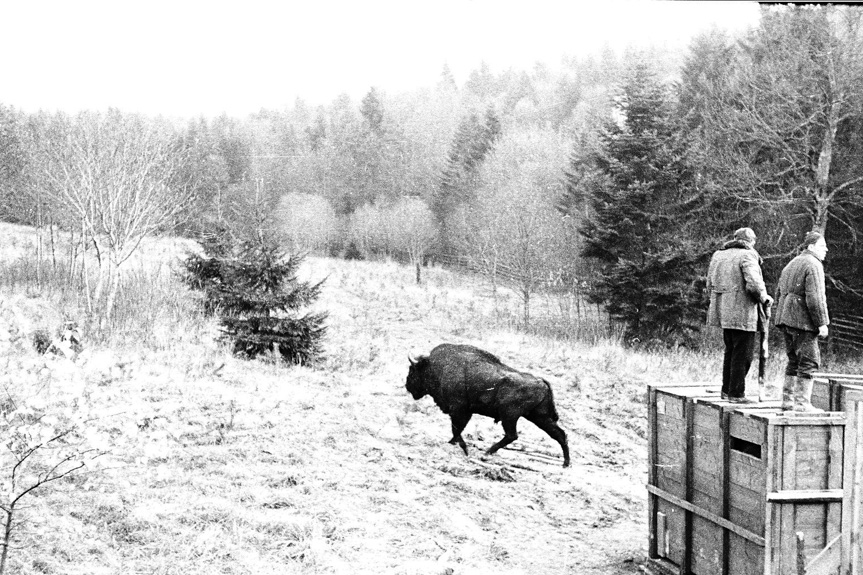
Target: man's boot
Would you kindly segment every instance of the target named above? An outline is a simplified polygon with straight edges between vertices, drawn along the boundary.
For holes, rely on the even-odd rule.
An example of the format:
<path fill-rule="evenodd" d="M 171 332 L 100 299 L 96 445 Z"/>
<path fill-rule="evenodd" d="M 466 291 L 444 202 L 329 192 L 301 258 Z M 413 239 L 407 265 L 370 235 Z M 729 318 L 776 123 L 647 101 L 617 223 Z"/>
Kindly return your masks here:
<path fill-rule="evenodd" d="M 813 390 L 814 382 L 811 378 L 806 379 L 802 378 L 798 378 L 794 396 L 794 404 L 793 411 L 807 413 L 820 413 L 824 411 L 811 405 L 811 395 Z"/>
<path fill-rule="evenodd" d="M 766 401 L 774 401 L 778 399 L 778 389 L 776 385 L 771 382 L 767 382 L 759 381 L 759 401 L 763 402 Z"/>
<path fill-rule="evenodd" d="M 784 381 L 782 391 L 782 411 L 791 411 L 794 407 L 794 399 L 795 389 L 797 385 L 797 376 L 786 375 Z"/>

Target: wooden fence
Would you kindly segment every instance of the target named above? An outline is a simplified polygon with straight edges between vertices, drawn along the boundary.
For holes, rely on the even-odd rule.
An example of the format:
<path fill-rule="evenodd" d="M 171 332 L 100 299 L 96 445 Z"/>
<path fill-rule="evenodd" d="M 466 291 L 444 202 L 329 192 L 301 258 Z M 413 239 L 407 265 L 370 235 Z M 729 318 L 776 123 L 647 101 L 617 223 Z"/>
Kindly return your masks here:
<path fill-rule="evenodd" d="M 493 276 L 499 283 L 519 286 L 527 279 L 520 271 L 500 263 L 494 265 L 493 274 L 491 265 L 482 265 L 473 258 L 468 256 L 452 254 L 436 254 L 433 260 L 447 267 L 458 268 L 489 277 Z M 548 270 L 542 275 L 529 278 L 533 284 L 546 290 L 558 290 L 563 289 L 579 295 L 586 289 L 587 284 L 569 275 L 562 269 Z"/>
<path fill-rule="evenodd" d="M 840 317 L 831 317 L 829 328 L 828 346 L 838 345 L 852 348 L 859 351 L 863 351 L 863 317 L 851 315 L 847 315 Z"/>

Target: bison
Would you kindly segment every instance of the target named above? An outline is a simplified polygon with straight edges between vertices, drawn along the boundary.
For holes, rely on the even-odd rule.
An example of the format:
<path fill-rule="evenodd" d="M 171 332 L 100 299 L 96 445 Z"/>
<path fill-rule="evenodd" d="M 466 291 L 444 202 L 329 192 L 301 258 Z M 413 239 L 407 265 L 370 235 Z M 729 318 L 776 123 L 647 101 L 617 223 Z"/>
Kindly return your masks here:
<path fill-rule="evenodd" d="M 429 394 L 443 412 L 450 415 L 453 435 L 450 444 L 459 444 L 467 455 L 468 448 L 461 434 L 474 413 L 502 422 L 505 436 L 485 452 L 491 454 L 518 439 L 517 422 L 521 416 L 533 423 L 561 445 L 565 467 L 569 466 L 570 460 L 566 434 L 557 424 L 559 418 L 554 403 L 552 390 L 548 381 L 506 366 L 493 354 L 469 345 L 441 344 L 434 348 L 429 355 L 415 358 L 409 356 L 410 364 L 406 385 L 407 391 L 417 400 Z"/>

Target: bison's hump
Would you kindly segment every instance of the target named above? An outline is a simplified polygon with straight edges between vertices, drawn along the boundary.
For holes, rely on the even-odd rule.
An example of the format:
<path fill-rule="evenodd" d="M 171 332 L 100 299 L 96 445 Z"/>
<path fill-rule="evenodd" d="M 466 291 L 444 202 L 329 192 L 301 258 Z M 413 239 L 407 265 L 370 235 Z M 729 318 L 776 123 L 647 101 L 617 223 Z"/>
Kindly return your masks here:
<path fill-rule="evenodd" d="M 430 355 L 431 359 L 435 357 L 444 359 L 461 357 L 465 358 L 473 356 L 479 361 L 485 361 L 497 364 L 504 365 L 498 357 L 491 353 L 471 345 L 463 344 L 440 344 L 433 349 Z"/>

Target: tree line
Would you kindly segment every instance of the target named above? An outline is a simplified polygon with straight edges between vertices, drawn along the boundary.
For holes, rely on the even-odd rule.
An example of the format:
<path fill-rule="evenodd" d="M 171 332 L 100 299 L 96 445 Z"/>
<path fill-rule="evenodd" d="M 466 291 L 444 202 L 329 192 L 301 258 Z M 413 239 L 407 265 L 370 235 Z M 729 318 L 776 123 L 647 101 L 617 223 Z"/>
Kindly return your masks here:
<path fill-rule="evenodd" d="M 249 227 L 252 202 L 264 202 L 284 232 L 289 249 L 345 257 L 390 257 L 412 262 L 417 268 L 429 258 L 466 260 L 496 282 L 510 283 L 523 298 L 525 324 L 529 324 L 531 296 L 544 286 L 585 294 L 625 327 L 629 339 L 686 340 L 701 328 L 706 305 L 701 282 L 709 256 L 736 227 L 749 226 L 757 231 L 769 285 L 810 228 L 825 232 L 831 251 L 826 266 L 831 307 L 838 313 L 859 306 L 863 290 L 860 244 L 863 167 L 863 70 L 859 7 L 850 6 L 764 7 L 758 27 L 736 37 L 715 30 L 697 37 L 685 52 L 649 49 L 565 59 L 559 71 L 538 64 L 533 70 L 495 73 L 483 63 L 460 87 L 445 66 L 436 86 L 390 96 L 373 87 L 358 103 L 343 95 L 326 106 L 311 107 L 300 99 L 284 110 L 263 110 L 244 119 L 223 117 L 176 122 L 121 113 L 29 114 L 0 105 L 0 197 L 3 220 L 38 226 L 49 244 L 56 228 L 78 237 L 65 258 L 71 274 L 81 274 L 82 252 L 98 254 L 99 268 L 89 292 L 94 300 L 114 297 L 125 260 L 143 236 L 170 230 L 194 237 L 227 220 Z"/>

